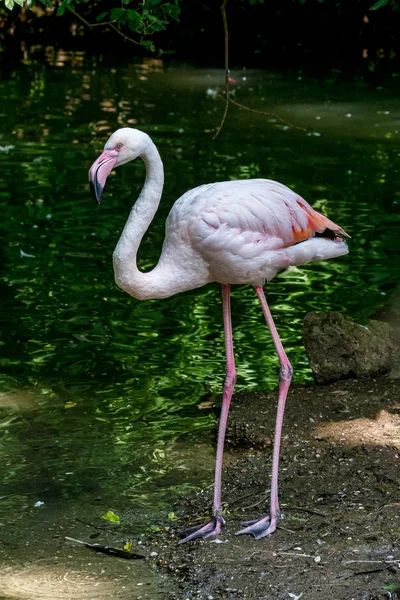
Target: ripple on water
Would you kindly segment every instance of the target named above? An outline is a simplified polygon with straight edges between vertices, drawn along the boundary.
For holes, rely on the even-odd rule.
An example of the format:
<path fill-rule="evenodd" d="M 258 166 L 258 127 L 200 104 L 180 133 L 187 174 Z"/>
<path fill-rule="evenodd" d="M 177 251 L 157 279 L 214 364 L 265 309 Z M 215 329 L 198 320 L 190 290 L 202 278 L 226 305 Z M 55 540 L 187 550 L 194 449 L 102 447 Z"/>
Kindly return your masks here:
<path fill-rule="evenodd" d="M 79 564 L 74 555 L 73 565 L 57 563 L 52 560 L 46 559 L 29 564 L 4 568 L 0 573 L 0 581 L 1 597 L 10 600 L 95 600 L 119 598 L 132 600 L 147 599 L 156 600 L 162 597 L 159 589 L 150 570 L 147 573 L 142 560 L 140 566 L 107 560 L 86 561 Z"/>

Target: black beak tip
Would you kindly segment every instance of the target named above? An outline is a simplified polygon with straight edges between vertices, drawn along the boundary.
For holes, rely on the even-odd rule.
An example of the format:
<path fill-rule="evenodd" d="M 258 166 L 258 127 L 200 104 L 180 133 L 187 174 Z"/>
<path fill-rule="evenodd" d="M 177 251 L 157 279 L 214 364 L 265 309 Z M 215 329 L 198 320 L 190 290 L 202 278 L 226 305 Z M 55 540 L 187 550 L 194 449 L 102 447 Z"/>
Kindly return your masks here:
<path fill-rule="evenodd" d="M 94 183 L 93 181 L 90 181 L 90 187 L 91 193 L 95 200 L 98 205 L 101 203 L 101 198 L 103 190 L 96 180 Z"/>

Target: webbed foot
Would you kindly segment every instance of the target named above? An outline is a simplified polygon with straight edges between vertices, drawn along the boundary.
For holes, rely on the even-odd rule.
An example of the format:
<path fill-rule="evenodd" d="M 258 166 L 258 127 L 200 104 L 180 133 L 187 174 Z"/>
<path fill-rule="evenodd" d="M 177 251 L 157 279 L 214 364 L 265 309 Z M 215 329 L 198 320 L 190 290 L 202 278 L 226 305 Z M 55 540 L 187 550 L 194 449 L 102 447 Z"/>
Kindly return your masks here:
<path fill-rule="evenodd" d="M 250 534 L 256 539 L 260 539 L 271 534 L 276 530 L 277 524 L 277 517 L 267 516 L 259 520 L 256 520 L 242 523 L 242 525 L 245 525 L 245 528 L 237 532 L 236 535 L 246 534 Z"/>
<path fill-rule="evenodd" d="M 206 539 L 213 536 L 220 534 L 222 528 L 225 524 L 225 519 L 220 515 L 213 516 L 207 524 L 191 527 L 181 532 L 181 534 L 185 537 L 178 542 L 180 544 L 199 538 Z"/>

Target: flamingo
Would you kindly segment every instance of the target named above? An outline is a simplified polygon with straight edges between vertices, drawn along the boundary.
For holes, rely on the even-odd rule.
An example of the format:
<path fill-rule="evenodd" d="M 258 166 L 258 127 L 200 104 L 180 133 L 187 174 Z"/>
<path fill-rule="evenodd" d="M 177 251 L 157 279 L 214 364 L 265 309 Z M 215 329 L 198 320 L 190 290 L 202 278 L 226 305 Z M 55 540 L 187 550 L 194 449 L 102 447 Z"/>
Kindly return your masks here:
<path fill-rule="evenodd" d="M 273 451 L 269 514 L 255 521 L 247 522 L 237 534 L 250 534 L 258 540 L 275 532 L 279 516 L 278 483 L 279 457 L 284 408 L 293 372 L 274 323 L 263 289 L 264 284 L 269 281 L 282 269 L 341 256 L 349 252 L 345 238 L 349 237 L 342 228 L 315 210 L 301 197 L 283 184 L 268 179 L 252 179 L 209 183 L 187 191 L 174 204 L 167 218 L 165 237 L 160 258 L 155 268 L 149 272 L 141 272 L 137 266 L 137 254 L 140 243 L 158 208 L 164 184 L 163 164 L 156 146 L 147 134 L 139 130 L 125 127 L 115 131 L 108 140 L 102 153 L 89 169 L 89 180 L 94 197 L 99 204 L 106 180 L 112 169 L 140 157 L 145 162 L 146 178 L 141 193 L 133 206 L 113 254 L 113 265 L 116 284 L 137 300 L 161 299 L 214 282 L 221 283 L 226 357 L 226 377 L 224 383 L 216 456 L 213 510 L 209 523 L 186 529 L 179 543 L 218 535 L 225 524 L 221 499 L 221 481 L 224 441 L 230 404 L 236 380 L 231 321 L 230 292 L 232 284 L 248 284 L 254 286 L 280 362 L 278 402 Z"/>

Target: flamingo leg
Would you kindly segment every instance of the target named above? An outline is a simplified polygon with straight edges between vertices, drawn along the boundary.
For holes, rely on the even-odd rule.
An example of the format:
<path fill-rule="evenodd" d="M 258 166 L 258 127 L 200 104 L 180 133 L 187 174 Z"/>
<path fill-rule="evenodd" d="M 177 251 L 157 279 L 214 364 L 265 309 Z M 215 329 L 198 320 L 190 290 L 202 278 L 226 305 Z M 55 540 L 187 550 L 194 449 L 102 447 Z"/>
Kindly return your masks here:
<path fill-rule="evenodd" d="M 279 516 L 278 483 L 279 459 L 282 428 L 284 411 L 287 394 L 289 389 L 293 371 L 290 363 L 285 352 L 274 322 L 262 288 L 261 286 L 256 286 L 255 289 L 263 311 L 265 319 L 271 333 L 272 339 L 279 358 L 280 366 L 279 392 L 277 413 L 274 439 L 270 502 L 269 515 L 259 520 L 243 523 L 246 527 L 238 532 L 237 535 L 244 534 L 251 534 L 256 540 L 271 534 L 276 530 L 277 522 Z"/>
<path fill-rule="evenodd" d="M 236 380 L 236 372 L 234 360 L 231 317 L 230 300 L 230 284 L 222 284 L 223 315 L 224 323 L 225 340 L 226 362 L 226 375 L 223 390 L 222 406 L 219 427 L 217 446 L 214 491 L 213 516 L 209 523 L 189 528 L 181 533 L 186 537 L 178 542 L 183 543 L 197 538 L 201 538 L 205 539 L 220 533 L 225 521 L 222 515 L 221 490 L 223 451 L 230 404 Z"/>

